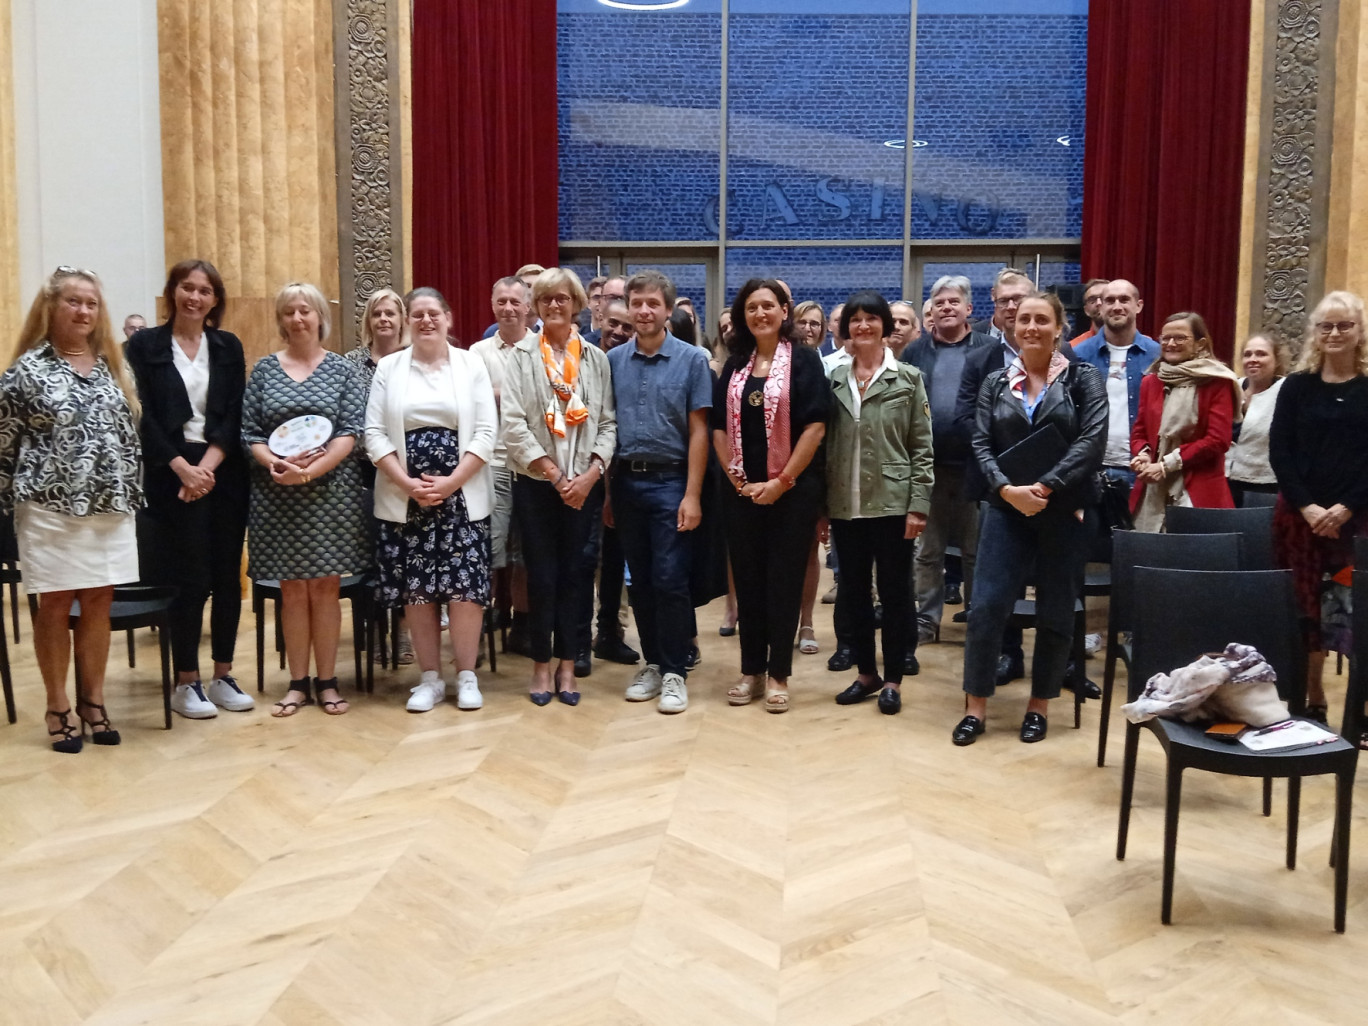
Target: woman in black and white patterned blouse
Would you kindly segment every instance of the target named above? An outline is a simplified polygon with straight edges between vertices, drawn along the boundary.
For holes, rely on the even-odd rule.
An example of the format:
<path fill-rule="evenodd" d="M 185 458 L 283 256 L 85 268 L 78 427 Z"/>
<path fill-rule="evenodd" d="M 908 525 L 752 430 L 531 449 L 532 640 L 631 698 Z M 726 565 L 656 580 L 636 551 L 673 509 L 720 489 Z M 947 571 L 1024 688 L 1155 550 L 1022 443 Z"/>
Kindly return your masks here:
<path fill-rule="evenodd" d="M 114 745 L 121 741 L 103 706 L 105 669 L 110 641 L 109 612 L 114 586 L 139 579 L 134 512 L 143 505 L 137 395 L 112 333 L 98 278 L 90 271 L 60 266 L 41 288 L 30 309 L 8 370 L 0 378 L 0 506 L 13 512 L 27 592 L 41 596 L 33 631 L 36 656 L 47 694 L 46 726 L 55 752 L 79 753 L 87 728 L 95 744 Z M 73 722 L 65 683 L 72 650 L 67 621 L 74 601 L 80 602 L 81 616 L 75 635 L 75 657 L 82 688 L 74 704 L 80 726 Z"/>

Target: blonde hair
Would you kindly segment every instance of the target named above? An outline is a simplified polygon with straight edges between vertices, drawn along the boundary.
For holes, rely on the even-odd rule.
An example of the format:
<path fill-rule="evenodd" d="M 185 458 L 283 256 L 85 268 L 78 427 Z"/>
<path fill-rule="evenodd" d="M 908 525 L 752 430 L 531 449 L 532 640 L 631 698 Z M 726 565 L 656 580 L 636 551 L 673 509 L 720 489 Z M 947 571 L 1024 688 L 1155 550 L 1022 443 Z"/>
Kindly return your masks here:
<path fill-rule="evenodd" d="M 1316 306 L 1307 319 L 1307 334 L 1294 370 L 1319 373 L 1323 367 L 1324 356 L 1316 326 L 1332 310 L 1345 310 L 1359 327 L 1359 337 L 1356 349 L 1356 373 L 1361 376 L 1368 375 L 1368 341 L 1365 337 L 1364 302 L 1357 294 L 1348 291 L 1338 290 L 1327 293 Z"/>
<path fill-rule="evenodd" d="M 383 288 L 371 294 L 365 303 L 362 311 L 359 334 L 361 346 L 368 348 L 372 345 L 374 340 L 371 327 L 371 317 L 376 307 L 382 300 L 390 300 L 396 307 L 399 317 L 400 347 L 405 347 L 410 343 L 407 334 L 407 311 L 402 297 L 391 288 Z"/>
<path fill-rule="evenodd" d="M 319 318 L 319 342 L 323 342 L 329 337 L 331 328 L 331 315 L 326 298 L 316 286 L 303 282 L 290 282 L 281 287 L 276 296 L 275 308 L 278 330 L 282 338 L 287 337 L 282 321 L 282 315 L 287 304 L 296 299 L 302 299 L 315 311 Z"/>
<path fill-rule="evenodd" d="M 1284 376 L 1288 373 L 1289 363 L 1288 348 L 1284 342 L 1264 333 L 1256 333 L 1251 335 L 1239 346 L 1238 351 L 1234 354 L 1233 367 L 1242 367 L 1243 359 L 1247 347 L 1256 341 L 1261 341 L 1267 345 L 1275 361 L 1274 374 L 1276 379 Z"/>
<path fill-rule="evenodd" d="M 577 316 L 588 306 L 588 298 L 578 276 L 572 271 L 559 267 L 552 267 L 541 272 L 532 286 L 532 303 L 534 309 L 543 298 L 558 288 L 564 288 L 570 293 L 573 307 L 572 316 Z"/>
<path fill-rule="evenodd" d="M 85 281 L 96 290 L 99 305 L 89 342 L 90 348 L 97 358 L 104 357 L 114 379 L 124 396 L 135 421 L 141 417 L 141 408 L 135 384 L 123 359 L 121 346 L 115 343 L 101 284 L 97 276 L 90 271 L 64 267 L 54 272 L 39 290 L 31 305 L 10 361 L 11 367 L 26 353 L 49 340 L 53 311 L 62 294 L 64 285 L 74 279 Z"/>

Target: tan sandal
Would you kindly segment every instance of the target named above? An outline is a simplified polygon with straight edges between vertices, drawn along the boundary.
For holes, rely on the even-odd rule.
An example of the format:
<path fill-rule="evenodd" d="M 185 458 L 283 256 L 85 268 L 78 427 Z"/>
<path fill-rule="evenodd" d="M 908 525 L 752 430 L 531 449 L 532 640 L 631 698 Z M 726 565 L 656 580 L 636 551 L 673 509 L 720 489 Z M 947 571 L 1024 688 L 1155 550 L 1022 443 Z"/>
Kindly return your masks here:
<path fill-rule="evenodd" d="M 729 704 L 733 706 L 742 706 L 750 704 L 757 696 L 757 687 L 758 681 L 753 677 L 749 680 L 744 677 L 740 681 L 728 689 L 727 694 Z"/>
<path fill-rule="evenodd" d="M 789 694 L 787 683 L 781 686 L 767 678 L 764 695 L 764 703 L 766 710 L 771 713 L 782 713 L 787 711 L 789 707 Z"/>

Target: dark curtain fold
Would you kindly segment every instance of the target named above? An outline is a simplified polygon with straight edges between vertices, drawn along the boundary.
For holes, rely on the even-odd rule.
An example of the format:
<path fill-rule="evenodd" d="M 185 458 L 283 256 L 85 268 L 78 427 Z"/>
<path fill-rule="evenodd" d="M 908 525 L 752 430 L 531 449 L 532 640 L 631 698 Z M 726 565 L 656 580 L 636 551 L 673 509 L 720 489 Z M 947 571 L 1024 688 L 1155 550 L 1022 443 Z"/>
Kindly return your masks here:
<path fill-rule="evenodd" d="M 1228 360 L 1233 350 L 1239 252 L 1250 16 L 1250 0 L 1107 0 L 1090 4 L 1089 21 L 1082 252 L 1083 278 L 1128 278 L 1140 288 L 1145 304 L 1140 327 L 1152 336 L 1170 313 L 1193 309 L 1206 317 L 1220 356 Z"/>
<path fill-rule="evenodd" d="M 413 167 L 413 282 L 440 288 L 453 308 L 453 331 L 464 346 L 478 339 L 492 319 L 490 295 L 493 282 L 529 262 L 555 265 L 558 251 L 558 194 L 556 0 L 500 0 L 496 3 L 463 0 L 416 0 L 413 13 L 412 79 Z"/>

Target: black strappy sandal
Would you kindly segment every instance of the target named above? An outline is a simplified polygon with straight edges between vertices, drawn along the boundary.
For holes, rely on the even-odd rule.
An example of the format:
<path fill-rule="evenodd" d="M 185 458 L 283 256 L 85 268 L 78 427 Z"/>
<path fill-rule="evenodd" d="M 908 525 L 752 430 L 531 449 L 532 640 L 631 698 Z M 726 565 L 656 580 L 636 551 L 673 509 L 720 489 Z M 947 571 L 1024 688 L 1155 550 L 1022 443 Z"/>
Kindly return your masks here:
<path fill-rule="evenodd" d="M 290 681 L 287 690 L 287 697 L 289 692 L 301 692 L 304 696 L 303 701 L 292 701 L 285 698 L 273 704 L 271 715 L 275 718 L 287 718 L 294 715 L 301 707 L 313 704 L 310 688 L 310 677 Z"/>
<path fill-rule="evenodd" d="M 349 708 L 349 702 L 341 696 L 338 687 L 338 679 L 335 677 L 327 679 L 314 678 L 314 691 L 318 703 L 326 714 L 335 716 L 345 714 Z M 326 700 L 321 697 L 323 690 L 335 690 L 339 696 L 337 700 Z M 341 705 L 345 708 L 337 708 Z"/>
<path fill-rule="evenodd" d="M 47 710 L 46 715 L 58 719 L 59 729 L 47 731 L 51 738 L 61 738 L 50 743 L 53 751 L 64 754 L 75 754 L 81 752 L 83 747 L 83 737 L 77 726 L 70 724 L 67 718 L 73 713 L 70 708 L 64 711 Z"/>
<path fill-rule="evenodd" d="M 115 746 L 120 744 L 121 738 L 119 731 L 113 728 L 104 706 L 92 702 L 81 696 L 77 696 L 77 715 L 82 707 L 99 711 L 101 719 L 97 720 L 90 720 L 80 716 L 83 735 L 88 727 L 92 743 L 105 746 Z"/>

